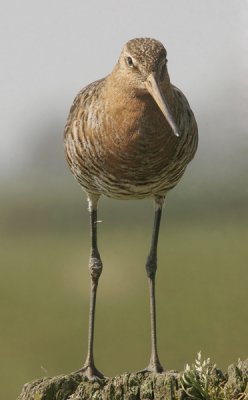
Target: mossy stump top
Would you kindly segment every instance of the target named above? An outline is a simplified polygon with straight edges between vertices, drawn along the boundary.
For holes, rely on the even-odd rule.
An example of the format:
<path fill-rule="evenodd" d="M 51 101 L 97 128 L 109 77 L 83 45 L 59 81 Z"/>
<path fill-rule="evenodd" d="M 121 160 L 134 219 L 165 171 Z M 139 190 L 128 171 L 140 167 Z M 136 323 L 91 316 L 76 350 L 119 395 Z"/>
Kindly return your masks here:
<path fill-rule="evenodd" d="M 91 381 L 78 372 L 54 377 L 47 377 L 25 384 L 21 393 L 17 400 L 87 400 L 91 399 L 98 400 L 188 400 L 248 400 L 248 390 L 247 386 L 248 374 L 248 359 L 238 365 L 230 365 L 226 374 L 214 367 L 210 370 L 207 379 L 207 383 L 198 376 L 194 374 L 194 370 L 186 371 L 182 373 L 171 371 L 161 374 L 136 373 L 126 374 L 103 380 Z"/>

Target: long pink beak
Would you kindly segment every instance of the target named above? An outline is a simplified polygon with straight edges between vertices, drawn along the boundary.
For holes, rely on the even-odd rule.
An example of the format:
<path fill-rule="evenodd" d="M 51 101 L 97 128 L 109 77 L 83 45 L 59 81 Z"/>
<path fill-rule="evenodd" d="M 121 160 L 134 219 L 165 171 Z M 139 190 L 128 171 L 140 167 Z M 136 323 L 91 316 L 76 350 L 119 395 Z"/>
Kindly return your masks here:
<path fill-rule="evenodd" d="M 155 77 L 155 73 L 151 73 L 148 77 L 146 81 L 147 90 L 151 95 L 157 104 L 164 115 L 172 130 L 175 136 L 179 137 L 180 133 L 176 123 L 175 122 L 164 95 L 161 90 L 160 86 Z"/>

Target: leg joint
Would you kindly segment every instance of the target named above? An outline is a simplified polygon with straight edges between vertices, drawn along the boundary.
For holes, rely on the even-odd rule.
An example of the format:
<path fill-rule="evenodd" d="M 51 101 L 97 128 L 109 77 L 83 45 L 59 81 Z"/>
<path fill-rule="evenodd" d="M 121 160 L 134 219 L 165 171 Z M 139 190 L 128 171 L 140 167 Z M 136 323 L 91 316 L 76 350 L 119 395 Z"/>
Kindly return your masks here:
<path fill-rule="evenodd" d="M 146 266 L 147 276 L 150 278 L 154 278 L 156 273 L 157 267 L 157 259 L 156 254 L 152 253 L 154 254 L 149 254 L 149 255 L 147 259 Z"/>
<path fill-rule="evenodd" d="M 91 256 L 89 262 L 89 268 L 92 280 L 97 282 L 102 272 L 102 268 L 103 268 L 102 262 L 100 258 L 100 256 Z"/>

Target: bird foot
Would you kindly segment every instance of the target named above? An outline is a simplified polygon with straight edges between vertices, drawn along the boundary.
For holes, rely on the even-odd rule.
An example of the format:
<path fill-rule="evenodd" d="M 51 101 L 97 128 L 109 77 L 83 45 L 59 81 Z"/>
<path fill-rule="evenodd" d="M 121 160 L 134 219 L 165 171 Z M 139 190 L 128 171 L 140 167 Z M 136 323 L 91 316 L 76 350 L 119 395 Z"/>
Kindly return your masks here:
<path fill-rule="evenodd" d="M 85 366 L 77 371 L 75 371 L 83 376 L 87 377 L 89 380 L 93 380 L 106 379 L 106 377 L 99 371 L 98 371 L 94 365 L 83 365 Z"/>
<path fill-rule="evenodd" d="M 148 366 L 144 369 L 137 372 L 139 373 L 165 373 L 165 371 L 163 367 L 162 366 L 159 361 L 157 362 L 150 362 Z"/>

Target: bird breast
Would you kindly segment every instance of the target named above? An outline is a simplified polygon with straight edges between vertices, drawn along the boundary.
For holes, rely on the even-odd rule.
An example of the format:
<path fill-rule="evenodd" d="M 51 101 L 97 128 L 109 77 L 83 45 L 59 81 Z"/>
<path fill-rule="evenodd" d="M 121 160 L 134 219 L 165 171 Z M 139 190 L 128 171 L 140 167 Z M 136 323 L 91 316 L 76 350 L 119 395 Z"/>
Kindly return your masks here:
<path fill-rule="evenodd" d="M 127 99 L 123 96 L 118 102 L 115 96 L 114 101 L 110 101 L 111 97 L 104 94 L 103 81 L 99 81 L 80 92 L 75 101 L 70 112 L 65 131 L 65 143 L 67 159 L 71 169 L 76 178 L 86 191 L 104 194 L 110 197 L 127 198 L 141 198 L 157 194 L 164 194 L 178 182 L 187 164 L 192 157 L 192 150 L 189 151 L 192 126 L 192 114 L 191 110 L 187 113 L 178 101 L 177 107 L 173 107 L 177 122 L 183 133 L 181 138 L 174 137 L 171 132 L 167 122 L 152 98 L 148 97 L 146 101 L 133 97 Z"/>

